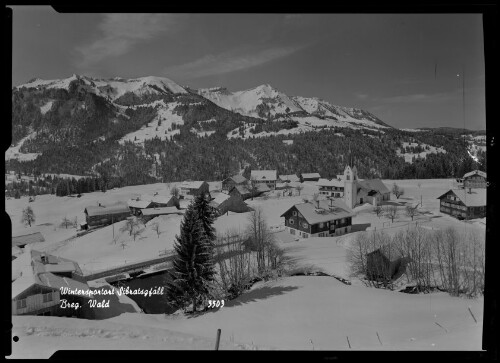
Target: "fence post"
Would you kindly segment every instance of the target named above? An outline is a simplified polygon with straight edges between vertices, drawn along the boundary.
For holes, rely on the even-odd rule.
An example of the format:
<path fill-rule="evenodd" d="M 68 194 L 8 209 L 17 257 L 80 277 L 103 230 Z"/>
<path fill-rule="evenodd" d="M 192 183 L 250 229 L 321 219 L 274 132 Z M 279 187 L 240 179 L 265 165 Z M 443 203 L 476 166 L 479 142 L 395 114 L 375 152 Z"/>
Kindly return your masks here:
<path fill-rule="evenodd" d="M 217 330 L 217 334 L 216 341 L 215 350 L 219 350 L 220 334 L 221 336 L 221 329 L 219 329 Z"/>

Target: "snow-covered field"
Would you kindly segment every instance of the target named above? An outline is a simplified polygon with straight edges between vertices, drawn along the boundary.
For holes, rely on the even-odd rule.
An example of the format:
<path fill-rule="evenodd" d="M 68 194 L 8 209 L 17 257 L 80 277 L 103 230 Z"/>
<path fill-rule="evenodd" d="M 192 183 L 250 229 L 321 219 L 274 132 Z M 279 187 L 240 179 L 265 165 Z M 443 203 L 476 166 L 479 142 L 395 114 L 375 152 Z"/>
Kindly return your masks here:
<path fill-rule="evenodd" d="M 39 153 L 21 153 L 19 150 L 25 141 L 35 136 L 37 134 L 34 132 L 29 134 L 18 142 L 17 144 L 10 147 L 5 151 L 5 160 L 16 159 L 20 161 L 30 161 L 35 159 L 41 154 Z"/>
<path fill-rule="evenodd" d="M 94 321 L 49 317 L 13 317 L 14 332 L 21 340 L 14 344 L 14 356 L 46 356 L 58 349 L 138 349 L 213 349 L 216 329 L 222 328 L 221 345 L 226 349 L 250 348 L 256 345 L 260 349 L 348 349 L 347 336 L 353 349 L 481 350 L 483 299 L 467 300 L 440 293 L 413 295 L 365 287 L 360 283 L 345 285 L 329 276 L 293 276 L 274 281 L 257 284 L 249 291 L 217 311 L 211 311 L 195 318 L 187 318 L 181 314 L 169 316 L 126 312 L 109 319 Z M 160 216 L 160 239 L 148 224 L 136 241 L 126 232 L 118 232 L 123 221 L 113 225 L 117 243 L 113 240 L 113 226 L 109 226 L 83 236 L 67 240 L 76 233 L 74 229 L 54 228 L 64 216 L 82 218 L 84 206 L 126 200 L 138 194 L 168 193 L 168 186 L 159 183 L 85 194 L 80 198 L 41 196 L 31 203 L 46 242 L 32 248 L 49 250 L 54 254 L 76 260 L 86 272 L 158 256 L 159 251 L 172 248 L 175 235 L 179 230 L 181 216 Z M 304 239 L 296 241 L 284 232 L 275 233 L 277 240 L 298 269 L 317 270 L 347 278 L 346 249 L 357 234 L 366 230 L 381 229 L 391 234 L 409 226 L 410 218 L 401 213 L 392 224 L 386 217 L 377 218 L 369 204 L 355 208 L 356 215 L 353 219 L 353 233 L 337 237 Z M 423 202 L 415 219 L 429 229 L 441 229 L 451 226 L 485 232 L 485 219 L 463 222 L 439 212 L 439 196 L 454 186 L 452 179 L 431 179 L 427 180 L 383 180 L 389 189 L 395 181 L 406 193 L 397 200 L 392 196 L 391 202 L 401 206 Z M 280 215 L 292 205 L 312 196 L 318 190 L 314 183 L 305 183 L 300 196 L 259 198 L 246 201 L 251 206 L 261 208 L 268 224 L 274 229 L 282 223 Z M 218 234 L 228 231 L 245 231 L 249 213 L 231 214 L 217 218 L 215 225 Z M 21 211 L 28 203 L 26 198 L 6 200 L 6 209 L 13 221 L 14 230 L 24 229 L 19 220 Z M 22 254 L 13 264 L 13 275 L 22 267 Z M 479 323 L 474 322 L 468 310 L 469 305 Z M 212 191 L 219 187 L 220 183 L 210 183 Z M 123 249 L 122 241 L 128 244 Z"/>

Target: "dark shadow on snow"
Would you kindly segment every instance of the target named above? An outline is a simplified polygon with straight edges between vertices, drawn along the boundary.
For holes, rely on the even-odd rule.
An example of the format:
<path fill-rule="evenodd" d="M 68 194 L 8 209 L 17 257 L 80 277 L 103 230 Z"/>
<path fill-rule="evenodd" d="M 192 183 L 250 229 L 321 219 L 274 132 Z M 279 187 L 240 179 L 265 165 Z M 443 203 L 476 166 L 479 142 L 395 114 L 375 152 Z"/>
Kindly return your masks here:
<path fill-rule="evenodd" d="M 371 226 L 371 223 L 364 223 L 360 224 L 353 224 L 351 228 L 351 232 L 366 231 L 367 228 Z"/>

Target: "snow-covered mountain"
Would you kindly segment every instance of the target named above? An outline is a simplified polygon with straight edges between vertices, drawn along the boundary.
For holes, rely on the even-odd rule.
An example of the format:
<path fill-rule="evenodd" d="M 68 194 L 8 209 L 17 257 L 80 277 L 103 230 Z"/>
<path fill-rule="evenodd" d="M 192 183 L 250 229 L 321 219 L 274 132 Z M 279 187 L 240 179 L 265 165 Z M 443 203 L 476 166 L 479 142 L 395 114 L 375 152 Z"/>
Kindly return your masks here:
<path fill-rule="evenodd" d="M 115 100 L 128 93 L 132 93 L 138 96 L 149 94 L 161 94 L 163 93 L 176 94 L 188 93 L 185 89 L 168 78 L 150 76 L 131 79 L 125 79 L 117 77 L 110 79 L 101 79 L 73 74 L 72 76 L 64 79 L 48 80 L 44 80 L 37 78 L 16 87 L 17 89 L 24 88 L 34 88 L 39 89 L 43 88 L 50 89 L 63 89 L 68 90 L 72 81 L 79 81 L 80 85 L 86 88 L 97 95 L 102 96 L 111 100 Z"/>
<path fill-rule="evenodd" d="M 268 84 L 264 84 L 254 88 L 242 91 L 234 92 L 230 92 L 225 88 L 220 87 L 204 89 L 199 89 L 198 93 L 221 107 L 231 111 L 239 113 L 247 116 L 263 118 L 273 117 L 280 114 L 286 114 L 303 111 L 292 99 L 285 94 L 277 90 Z"/>

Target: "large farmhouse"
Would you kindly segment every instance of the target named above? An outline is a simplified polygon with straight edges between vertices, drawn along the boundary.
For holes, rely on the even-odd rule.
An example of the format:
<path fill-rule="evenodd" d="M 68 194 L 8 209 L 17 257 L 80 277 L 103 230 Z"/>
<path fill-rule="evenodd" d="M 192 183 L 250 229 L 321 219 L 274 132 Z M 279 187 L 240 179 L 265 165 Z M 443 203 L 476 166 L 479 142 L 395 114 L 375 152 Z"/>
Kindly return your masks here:
<path fill-rule="evenodd" d="M 487 186 L 487 177 L 485 172 L 479 170 L 475 170 L 465 174 L 463 177 L 463 187 L 466 188 L 486 188 Z"/>
<path fill-rule="evenodd" d="M 87 301 L 93 297 L 91 293 L 84 294 L 89 288 L 82 275 L 82 271 L 76 262 L 33 250 L 26 253 L 30 259 L 25 266 L 20 277 L 12 282 L 12 315 L 38 315 L 71 316 L 86 318 L 92 318 L 94 314 Z M 80 309 L 70 308 L 65 304 L 74 304 L 79 303 Z"/>
<path fill-rule="evenodd" d="M 248 212 L 252 210 L 243 200 L 241 196 L 237 192 L 230 195 L 222 193 L 218 193 L 213 196 L 211 202 L 210 200 L 210 205 L 217 210 L 218 214 L 222 215 L 230 211 L 236 213 L 243 213 Z"/>
<path fill-rule="evenodd" d="M 274 190 L 276 187 L 276 185 L 278 178 L 277 170 L 252 170 L 251 173 L 251 182 L 255 185 L 261 185 L 265 184 L 269 189 Z"/>
<path fill-rule="evenodd" d="M 243 201 L 247 199 L 259 196 L 266 192 L 270 192 L 270 188 L 265 184 L 255 184 L 255 189 L 247 187 L 242 185 L 238 185 L 234 187 L 229 191 L 229 195 L 231 196 L 235 196 L 241 198 Z"/>
<path fill-rule="evenodd" d="M 166 196 L 155 194 L 157 195 L 142 195 L 135 198 L 130 199 L 127 203 L 129 207 L 132 214 L 138 215 L 141 210 L 150 208 L 154 208 L 175 207 L 179 208 L 179 200 L 174 196 Z"/>
<path fill-rule="evenodd" d="M 297 204 L 285 211 L 281 216 L 285 218 L 285 230 L 293 235 L 297 235 L 303 238 L 314 237 L 326 237 L 339 235 L 349 233 L 351 229 L 353 213 L 343 201 L 330 199 L 329 201 L 321 200 Z"/>
<path fill-rule="evenodd" d="M 86 216 L 86 222 L 89 227 L 96 226 L 106 225 L 114 223 L 125 219 L 130 216 L 131 212 L 127 204 L 120 202 L 113 205 L 105 206 L 100 204 L 97 206 L 89 206 L 85 208 L 84 212 Z"/>
<path fill-rule="evenodd" d="M 296 175 L 295 174 L 292 174 L 288 175 L 281 175 L 279 176 L 279 180 L 284 183 L 288 183 L 292 182 L 296 183 L 300 182 L 300 178 Z"/>
<path fill-rule="evenodd" d="M 436 199 L 440 199 L 440 212 L 454 216 L 460 219 L 465 219 L 482 218 L 486 216 L 486 189 L 481 188 L 475 189 L 468 188 L 470 189 L 451 189 Z"/>

